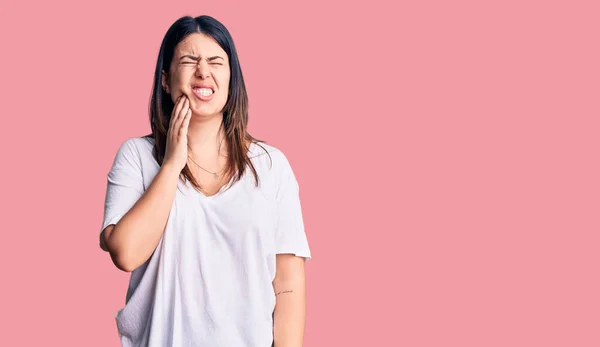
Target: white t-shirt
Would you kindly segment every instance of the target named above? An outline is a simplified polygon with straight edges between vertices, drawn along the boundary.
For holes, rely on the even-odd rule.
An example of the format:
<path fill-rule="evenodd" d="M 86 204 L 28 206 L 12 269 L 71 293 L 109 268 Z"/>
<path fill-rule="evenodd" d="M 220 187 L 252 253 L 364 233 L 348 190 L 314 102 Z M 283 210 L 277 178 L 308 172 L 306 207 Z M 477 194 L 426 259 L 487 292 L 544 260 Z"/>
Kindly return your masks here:
<path fill-rule="evenodd" d="M 304 228 L 297 181 L 288 160 L 282 152 L 272 146 L 261 144 L 268 152 L 253 143 L 248 153 L 258 173 L 260 184 L 257 188 L 251 171 L 247 169 L 243 178 L 227 190 L 223 189 L 213 196 L 208 197 L 195 190 L 190 184 L 181 181 L 162 237 L 155 251 L 149 260 L 131 273 L 125 306 L 117 312 L 115 318 L 122 346 L 177 347 L 181 346 L 208 347 L 270 347 L 273 340 L 273 312 L 276 300 L 272 284 L 276 269 L 275 254 L 291 253 L 309 260 L 311 255 Z M 148 138 L 130 138 L 120 146 L 108 175 L 108 182 L 102 231 L 108 225 L 117 223 L 141 196 L 160 168 L 152 155 L 153 140 Z"/>

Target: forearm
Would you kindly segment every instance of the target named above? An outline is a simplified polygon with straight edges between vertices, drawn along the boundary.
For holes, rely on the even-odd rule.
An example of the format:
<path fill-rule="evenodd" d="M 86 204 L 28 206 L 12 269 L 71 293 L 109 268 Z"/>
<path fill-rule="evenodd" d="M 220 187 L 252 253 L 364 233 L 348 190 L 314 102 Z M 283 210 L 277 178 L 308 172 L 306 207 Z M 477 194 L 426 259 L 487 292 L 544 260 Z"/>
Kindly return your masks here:
<path fill-rule="evenodd" d="M 302 275 L 292 279 L 279 281 L 276 280 L 273 284 L 276 296 L 276 305 L 274 313 L 274 347 L 301 347 L 303 344 L 303 338 L 305 325 L 306 303 L 305 281 Z"/>
<path fill-rule="evenodd" d="M 179 175 L 178 171 L 173 169 L 169 166 L 163 166 L 159 171 L 148 188 L 135 204 L 105 236 L 106 245 L 116 266 L 125 271 L 132 271 L 141 265 L 149 258 L 156 248 L 165 228 L 172 206 L 175 197 Z"/>

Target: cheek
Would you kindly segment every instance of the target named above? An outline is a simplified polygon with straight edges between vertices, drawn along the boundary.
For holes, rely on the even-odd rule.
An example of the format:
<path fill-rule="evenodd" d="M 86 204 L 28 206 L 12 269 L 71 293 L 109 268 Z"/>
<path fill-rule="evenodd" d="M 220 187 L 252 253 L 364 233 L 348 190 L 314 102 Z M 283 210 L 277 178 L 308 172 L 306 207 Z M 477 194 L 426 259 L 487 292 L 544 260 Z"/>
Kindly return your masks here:
<path fill-rule="evenodd" d="M 189 67 L 184 66 L 180 66 L 175 68 L 172 73 L 170 82 L 172 88 L 180 89 L 184 86 L 188 85 L 188 83 L 193 74 L 193 69 Z"/>
<path fill-rule="evenodd" d="M 182 73 L 182 71 L 178 71 L 178 73 L 174 76 L 173 77 L 171 83 L 172 83 L 172 87 L 176 89 L 180 89 L 180 90 L 188 83 L 185 83 L 185 82 L 187 78 L 185 73 Z"/>
<path fill-rule="evenodd" d="M 224 104 L 227 101 L 228 97 L 229 89 L 229 85 L 230 81 L 228 77 L 226 78 L 224 78 L 220 81 L 223 81 L 218 85 L 220 85 L 221 95 L 220 97 L 223 101 Z"/>
<path fill-rule="evenodd" d="M 220 96 L 220 99 L 223 104 L 223 106 L 226 102 L 228 98 L 228 91 L 230 90 L 226 89 L 224 90 L 223 90 Z"/>

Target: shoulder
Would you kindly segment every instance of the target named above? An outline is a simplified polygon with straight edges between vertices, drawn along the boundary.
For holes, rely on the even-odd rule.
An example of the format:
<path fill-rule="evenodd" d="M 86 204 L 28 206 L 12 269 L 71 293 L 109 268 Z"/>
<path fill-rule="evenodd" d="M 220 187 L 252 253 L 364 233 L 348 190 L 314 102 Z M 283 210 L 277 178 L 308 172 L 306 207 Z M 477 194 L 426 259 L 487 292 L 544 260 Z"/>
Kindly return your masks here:
<path fill-rule="evenodd" d="M 146 154 L 150 152 L 150 154 L 154 146 L 154 139 L 151 137 L 147 136 L 143 136 L 141 137 L 132 137 L 125 141 L 125 143 L 127 143 L 134 148 L 142 155 Z"/>
<path fill-rule="evenodd" d="M 154 144 L 154 140 L 150 137 L 131 137 L 121 142 L 118 149 L 117 154 L 132 157 L 139 157 L 137 158 L 145 157 L 152 154 Z"/>
<path fill-rule="evenodd" d="M 289 158 L 280 148 L 263 143 L 256 143 L 251 146 L 250 157 L 262 181 L 265 180 L 266 185 L 274 188 L 278 191 L 282 189 L 282 187 L 290 187 L 298 189 L 298 183 Z"/>
<path fill-rule="evenodd" d="M 260 168 L 269 172 L 278 173 L 282 173 L 288 170 L 291 170 L 291 166 L 290 161 L 284 152 L 280 148 L 264 143 L 253 143 L 250 148 L 249 156 L 255 165 L 259 166 Z"/>
<path fill-rule="evenodd" d="M 118 146 L 118 148 L 114 156 L 113 166 L 123 165 L 132 166 L 139 168 L 142 168 L 144 162 L 153 159 L 153 139 L 146 137 L 131 137 L 121 142 Z"/>

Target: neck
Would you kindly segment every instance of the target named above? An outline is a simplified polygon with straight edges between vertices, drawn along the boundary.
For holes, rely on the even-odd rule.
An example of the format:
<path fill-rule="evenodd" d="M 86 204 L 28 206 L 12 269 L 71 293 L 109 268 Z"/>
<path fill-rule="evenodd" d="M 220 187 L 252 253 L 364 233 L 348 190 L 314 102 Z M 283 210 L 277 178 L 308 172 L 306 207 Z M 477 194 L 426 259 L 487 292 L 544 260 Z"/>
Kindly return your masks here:
<path fill-rule="evenodd" d="M 222 115 L 205 118 L 195 117 L 192 114 L 188 129 L 188 145 L 194 157 L 203 156 L 211 156 L 226 153 L 226 146 L 225 137 L 221 127 L 222 119 Z"/>

